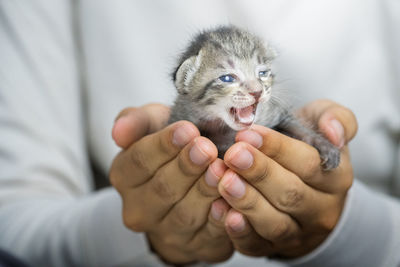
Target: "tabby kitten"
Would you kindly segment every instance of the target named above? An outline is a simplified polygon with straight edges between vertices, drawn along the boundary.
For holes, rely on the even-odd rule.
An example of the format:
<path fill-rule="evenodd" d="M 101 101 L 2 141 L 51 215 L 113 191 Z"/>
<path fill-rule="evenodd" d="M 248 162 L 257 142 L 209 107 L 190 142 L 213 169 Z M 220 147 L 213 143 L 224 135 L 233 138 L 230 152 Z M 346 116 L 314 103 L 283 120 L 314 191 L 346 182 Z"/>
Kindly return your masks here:
<path fill-rule="evenodd" d="M 340 151 L 320 134 L 316 132 L 311 128 L 304 125 L 283 105 L 272 89 L 274 76 L 271 70 L 271 63 L 275 56 L 274 52 L 269 46 L 265 46 L 260 38 L 246 31 L 234 26 L 224 26 L 198 34 L 180 58 L 179 63 L 173 74 L 173 80 L 178 91 L 178 95 L 172 108 L 169 123 L 181 120 L 187 120 L 193 122 L 199 129 L 202 135 L 207 137 L 216 144 L 220 158 L 234 142 L 236 132 L 250 127 L 253 123 L 276 129 L 285 134 L 303 141 L 315 147 L 319 152 L 323 169 L 327 170 L 336 168 L 340 161 Z"/>

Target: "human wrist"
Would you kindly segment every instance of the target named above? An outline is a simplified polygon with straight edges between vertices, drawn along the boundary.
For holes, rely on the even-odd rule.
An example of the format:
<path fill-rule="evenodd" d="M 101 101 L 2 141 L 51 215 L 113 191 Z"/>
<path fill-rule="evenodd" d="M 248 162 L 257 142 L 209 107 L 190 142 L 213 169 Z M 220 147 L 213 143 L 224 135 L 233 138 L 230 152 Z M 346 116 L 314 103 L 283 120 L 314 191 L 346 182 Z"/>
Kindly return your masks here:
<path fill-rule="evenodd" d="M 378 263 L 382 260 L 387 241 L 390 237 L 390 222 L 388 208 L 383 200 L 376 193 L 371 191 L 364 185 L 356 180 L 348 195 L 342 214 L 335 228 L 325 241 L 312 252 L 302 257 L 292 260 L 285 261 L 288 265 L 297 267 L 316 266 L 325 266 L 329 267 L 340 266 L 382 266 Z M 360 257 L 357 255 L 365 255 L 366 250 L 373 252 L 370 256 Z"/>

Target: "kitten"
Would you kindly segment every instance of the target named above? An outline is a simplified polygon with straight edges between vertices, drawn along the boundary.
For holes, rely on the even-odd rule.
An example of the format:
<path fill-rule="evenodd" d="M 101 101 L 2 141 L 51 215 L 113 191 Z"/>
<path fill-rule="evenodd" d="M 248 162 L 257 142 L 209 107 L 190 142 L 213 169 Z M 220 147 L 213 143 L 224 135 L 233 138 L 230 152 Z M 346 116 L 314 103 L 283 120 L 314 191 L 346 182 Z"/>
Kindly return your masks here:
<path fill-rule="evenodd" d="M 221 158 L 229 147 L 234 143 L 236 132 L 248 128 L 254 123 L 275 129 L 287 135 L 303 141 L 315 147 L 319 152 L 323 169 L 329 170 L 337 167 L 340 161 L 340 151 L 320 134 L 302 124 L 277 98 L 272 89 L 274 78 L 271 68 L 271 62 L 276 55 L 269 46 L 265 46 L 260 38 L 246 31 L 233 26 L 224 26 L 215 29 L 203 32 L 196 36 L 187 49 L 180 58 L 178 66 L 173 74 L 173 80 L 178 91 L 178 95 L 172 108 L 169 123 L 181 120 L 187 120 L 193 122 L 199 129 L 202 135 L 207 137 L 216 144 Z"/>

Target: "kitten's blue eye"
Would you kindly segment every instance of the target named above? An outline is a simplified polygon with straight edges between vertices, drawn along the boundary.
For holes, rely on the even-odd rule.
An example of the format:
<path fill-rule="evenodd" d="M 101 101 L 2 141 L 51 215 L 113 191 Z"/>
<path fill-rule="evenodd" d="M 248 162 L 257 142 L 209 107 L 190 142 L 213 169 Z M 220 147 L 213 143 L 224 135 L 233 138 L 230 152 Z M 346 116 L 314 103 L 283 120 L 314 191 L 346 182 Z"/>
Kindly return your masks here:
<path fill-rule="evenodd" d="M 271 75 L 271 71 L 270 70 L 267 70 L 263 71 L 259 71 L 259 77 L 262 78 L 267 78 Z"/>
<path fill-rule="evenodd" d="M 233 76 L 228 74 L 229 75 L 224 75 L 219 77 L 219 80 L 223 81 L 221 82 L 231 83 L 235 81 L 236 80 Z"/>

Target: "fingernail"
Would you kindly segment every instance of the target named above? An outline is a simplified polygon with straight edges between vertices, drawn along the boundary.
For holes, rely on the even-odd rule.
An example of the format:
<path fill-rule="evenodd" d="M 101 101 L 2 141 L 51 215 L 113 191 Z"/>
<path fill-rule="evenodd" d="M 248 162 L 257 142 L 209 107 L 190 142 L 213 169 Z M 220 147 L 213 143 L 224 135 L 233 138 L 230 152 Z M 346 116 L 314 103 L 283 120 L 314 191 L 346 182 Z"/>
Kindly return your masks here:
<path fill-rule="evenodd" d="M 112 130 L 112 137 L 114 140 L 115 141 L 117 137 L 116 136 L 117 129 L 120 127 L 121 121 L 122 119 L 123 121 L 124 117 L 122 117 L 120 118 L 114 122 L 114 124 Z"/>
<path fill-rule="evenodd" d="M 213 187 L 217 187 L 220 177 L 217 176 L 213 171 L 211 165 L 210 165 L 207 170 L 205 174 L 205 181 L 209 186 Z"/>
<path fill-rule="evenodd" d="M 237 174 L 233 172 L 227 172 L 222 179 L 221 183 L 225 191 L 233 197 L 238 198 L 240 198 L 244 196 L 246 190 L 245 185 L 241 180 Z"/>
<path fill-rule="evenodd" d="M 248 130 L 241 132 L 238 135 L 238 141 L 243 141 L 248 143 L 254 147 L 256 148 L 260 148 L 261 147 L 263 143 L 263 139 L 261 136 L 261 135 L 254 131 Z"/>
<path fill-rule="evenodd" d="M 176 129 L 173 135 L 173 144 L 178 145 L 176 146 L 182 147 L 189 143 L 193 137 L 195 135 L 193 134 L 194 130 L 191 127 L 185 124 Z"/>
<path fill-rule="evenodd" d="M 245 222 L 243 216 L 239 213 L 233 213 L 235 214 L 231 214 L 229 219 L 230 221 L 228 225 L 231 230 L 235 232 L 240 232 L 244 230 L 245 228 Z"/>
<path fill-rule="evenodd" d="M 231 156 L 229 162 L 235 166 L 236 167 L 243 170 L 250 168 L 252 166 L 254 159 L 251 153 L 246 149 L 240 146 L 236 146 L 232 152 L 231 150 Z"/>
<path fill-rule="evenodd" d="M 121 132 L 124 132 L 124 126 L 122 125 L 128 125 L 130 124 L 126 121 L 130 120 L 125 116 L 121 116 L 123 117 L 118 118 L 114 123 L 112 130 L 112 136 L 113 140 L 118 144 L 116 145 L 120 145 L 120 139 L 122 137 L 117 135 L 121 135 Z"/>
<path fill-rule="evenodd" d="M 196 164 L 197 165 L 202 165 L 206 163 L 209 159 L 210 158 L 209 156 L 201 147 L 202 145 L 205 149 L 206 144 L 200 139 L 196 139 L 194 144 L 190 150 L 189 152 L 189 156 L 192 162 Z"/>
<path fill-rule="evenodd" d="M 338 120 L 334 119 L 330 121 L 331 128 L 332 127 L 334 129 L 337 139 L 338 141 L 339 139 L 339 145 L 338 143 L 339 148 L 343 147 L 345 142 L 344 131 L 344 129 L 342 125 Z"/>
<path fill-rule="evenodd" d="M 221 219 L 223 216 L 223 209 L 214 203 L 213 202 L 211 209 L 211 216 L 217 221 L 221 220 Z"/>

